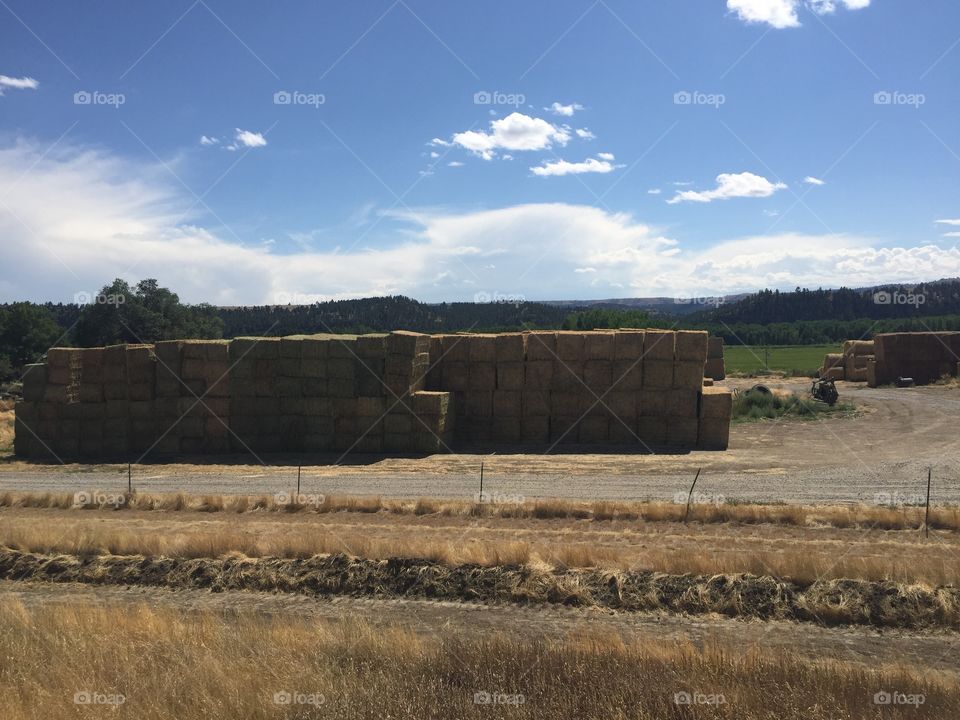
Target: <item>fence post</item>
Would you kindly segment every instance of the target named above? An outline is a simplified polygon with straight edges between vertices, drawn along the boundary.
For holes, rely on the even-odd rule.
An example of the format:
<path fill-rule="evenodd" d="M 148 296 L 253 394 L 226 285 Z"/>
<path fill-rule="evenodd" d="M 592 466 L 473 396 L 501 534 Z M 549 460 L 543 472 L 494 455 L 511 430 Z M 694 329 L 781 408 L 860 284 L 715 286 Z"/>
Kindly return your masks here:
<path fill-rule="evenodd" d="M 128 494 L 132 492 L 132 463 L 128 462 Z"/>
<path fill-rule="evenodd" d="M 697 481 L 699 477 L 702 467 L 698 469 L 688 494 L 688 498 L 683 522 L 686 524 L 688 518 L 690 507 L 692 495 Z"/>
<path fill-rule="evenodd" d="M 926 498 L 925 521 L 925 537 L 929 538 L 929 522 L 930 500 L 931 484 L 932 468 L 928 468 L 928 476 Z"/>
<path fill-rule="evenodd" d="M 301 465 L 298 465 L 297 486 L 297 495 L 299 499 L 299 497 L 301 493 Z"/>
<path fill-rule="evenodd" d="M 478 500 L 481 504 L 483 501 L 483 489 L 484 467 L 484 463 L 485 462 L 481 461 L 480 476 L 480 487 L 479 491 Z"/>

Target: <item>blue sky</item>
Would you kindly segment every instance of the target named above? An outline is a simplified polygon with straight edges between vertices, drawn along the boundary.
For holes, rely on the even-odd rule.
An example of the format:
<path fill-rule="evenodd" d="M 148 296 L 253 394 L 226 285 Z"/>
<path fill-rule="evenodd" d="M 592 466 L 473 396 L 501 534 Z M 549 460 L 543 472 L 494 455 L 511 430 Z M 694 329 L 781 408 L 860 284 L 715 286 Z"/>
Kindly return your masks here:
<path fill-rule="evenodd" d="M 890 0 L 692 0 L 672 2 L 583 1 L 458 3 L 415 0 L 305 3 L 199 2 L 74 4 L 4 0 L 0 5 L 0 207 L 0 299 L 70 300 L 116 277 L 156 277 L 192 302 L 254 303 L 399 293 L 430 301 L 507 297 L 542 299 L 668 295 L 698 297 L 770 287 L 858 285 L 959 276 L 960 178 L 960 6 L 946 0 L 915 4 Z"/>

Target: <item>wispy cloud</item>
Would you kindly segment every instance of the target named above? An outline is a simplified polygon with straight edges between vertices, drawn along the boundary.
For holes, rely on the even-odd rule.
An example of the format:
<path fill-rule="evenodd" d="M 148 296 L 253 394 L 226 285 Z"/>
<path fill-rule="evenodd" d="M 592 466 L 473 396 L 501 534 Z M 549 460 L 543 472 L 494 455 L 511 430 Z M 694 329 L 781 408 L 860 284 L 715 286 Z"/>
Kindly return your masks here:
<path fill-rule="evenodd" d="M 584 109 L 584 106 L 578 103 L 573 103 L 565 105 L 555 101 L 552 105 L 544 109 L 556 115 L 567 117 L 572 117 L 577 112 Z"/>
<path fill-rule="evenodd" d="M 597 158 L 589 158 L 581 162 L 571 162 L 564 160 L 549 161 L 540 166 L 529 168 L 533 174 L 540 177 L 561 176 L 572 174 L 595 173 L 608 173 L 614 170 L 617 166 L 612 163 L 614 156 L 609 153 L 600 153 Z"/>
<path fill-rule="evenodd" d="M 722 173 L 716 177 L 717 187 L 711 190 L 703 191 L 678 191 L 676 195 L 667 201 L 670 205 L 686 201 L 703 203 L 734 198 L 761 198 L 770 196 L 780 189 L 784 189 L 788 186 L 781 182 L 772 182 L 761 176 L 748 172 L 736 173 L 738 174 Z"/>
<path fill-rule="evenodd" d="M 4 94 L 4 89 L 37 89 L 40 83 L 35 79 L 31 77 L 24 77 L 18 78 L 5 75 L 0 75 L 0 97 Z"/>
<path fill-rule="evenodd" d="M 817 178 L 813 176 L 806 176 L 803 180 L 804 183 L 813 185 L 818 186 L 822 186 L 826 184 L 824 180 Z"/>

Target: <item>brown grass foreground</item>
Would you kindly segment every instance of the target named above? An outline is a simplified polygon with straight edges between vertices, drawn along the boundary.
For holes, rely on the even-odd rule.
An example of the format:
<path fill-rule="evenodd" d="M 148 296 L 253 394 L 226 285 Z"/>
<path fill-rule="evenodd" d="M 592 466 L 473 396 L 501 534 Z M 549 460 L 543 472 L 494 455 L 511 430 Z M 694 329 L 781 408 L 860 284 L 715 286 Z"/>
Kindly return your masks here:
<path fill-rule="evenodd" d="M 954 679 L 904 668 L 867 669 L 842 663 L 810 663 L 794 657 L 708 644 L 702 651 L 687 644 L 667 646 L 653 638 L 593 633 L 555 641 L 494 635 L 479 641 L 417 635 L 398 629 L 374 629 L 349 618 L 335 623 L 243 614 L 224 616 L 207 613 L 181 614 L 145 606 L 107 609 L 83 604 L 28 609 L 15 601 L 0 602 L 0 657 L 17 660 L 0 663 L 0 688 L 5 720 L 47 720 L 103 716 L 149 720 L 313 718 L 535 718 L 539 720 L 695 717 L 736 718 L 740 720 L 832 720 L 836 718 L 955 718 L 960 711 L 960 695 Z M 923 704 L 877 706 L 875 694 L 896 692 Z M 686 706 L 675 703 L 680 692 L 713 704 Z M 122 704 L 75 704 L 75 700 L 118 701 Z M 489 698 L 500 704 L 476 704 Z"/>
<path fill-rule="evenodd" d="M 385 499 L 379 496 L 322 496 L 212 495 L 131 493 L 99 491 L 85 493 L 88 502 L 78 505 L 74 493 L 0 491 L 0 507 L 161 511 L 165 512 L 188 511 L 241 513 L 256 512 L 318 513 L 345 512 L 425 515 L 434 514 L 450 517 L 488 517 L 538 519 L 577 519 L 601 522 L 606 521 L 676 522 L 683 520 L 687 511 L 685 504 L 655 501 L 633 502 L 582 501 L 551 499 L 511 503 L 482 503 L 424 498 L 414 501 Z M 720 503 L 716 504 L 695 503 L 690 506 L 689 521 L 703 523 L 781 524 L 802 527 L 869 528 L 887 530 L 920 529 L 924 524 L 924 508 L 914 506 L 749 504 Z M 960 506 L 934 506 L 930 513 L 930 529 L 960 531 Z"/>

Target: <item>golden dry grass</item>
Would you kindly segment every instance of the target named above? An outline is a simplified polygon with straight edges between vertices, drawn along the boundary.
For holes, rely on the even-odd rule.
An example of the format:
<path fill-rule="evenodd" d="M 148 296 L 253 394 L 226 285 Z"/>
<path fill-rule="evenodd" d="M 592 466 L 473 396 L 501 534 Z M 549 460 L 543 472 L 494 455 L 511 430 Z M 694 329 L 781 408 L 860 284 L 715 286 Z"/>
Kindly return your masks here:
<path fill-rule="evenodd" d="M 955 583 L 960 574 L 960 546 L 949 537 L 925 539 L 913 531 L 876 531 L 866 536 L 860 530 L 798 529 L 773 526 L 749 532 L 735 526 L 705 526 L 710 532 L 657 523 L 639 527 L 579 530 L 569 525 L 538 527 L 538 521 L 527 521 L 520 527 L 513 521 L 482 519 L 416 520 L 413 525 L 392 514 L 363 523 L 337 522 L 342 516 L 285 517 L 274 515 L 233 515 L 211 520 L 206 515 L 178 513 L 173 516 L 59 512 L 56 522 L 39 522 L 47 512 L 32 510 L 7 510 L 0 525 L 0 545 L 27 552 L 79 555 L 141 555 L 155 557 L 216 558 L 236 554 L 252 557 L 300 558 L 340 553 L 368 559 L 421 558 L 449 565 L 474 564 L 486 566 L 527 564 L 561 569 L 597 567 L 618 570 L 650 570 L 676 574 L 691 573 L 701 575 L 746 573 L 788 579 L 802 584 L 824 579 L 850 578 L 875 581 L 887 580 L 936 586 Z"/>
<path fill-rule="evenodd" d="M 298 502 L 267 495 L 196 495 L 184 493 L 122 493 L 122 505 L 86 505 L 79 509 L 166 511 L 193 511 L 243 513 L 256 511 L 326 513 L 347 512 L 458 517 L 587 520 L 598 522 L 677 522 L 683 520 L 687 512 L 685 504 L 655 501 L 638 502 L 584 501 L 553 499 L 498 504 L 424 498 L 413 500 L 391 500 L 376 496 L 320 496 L 317 501 Z M 693 503 L 690 508 L 688 520 L 692 523 L 772 524 L 805 527 L 863 528 L 886 530 L 921 529 L 924 524 L 924 508 L 915 506 L 842 505 L 746 504 L 723 503 L 715 504 Z M 54 508 L 65 509 L 76 507 L 74 493 L 2 491 L 0 495 L 0 507 Z M 930 529 L 960 530 L 960 506 L 932 506 L 930 514 Z M 89 495 L 110 496 L 105 491 Z"/>
<path fill-rule="evenodd" d="M 5 720 L 56 720 L 83 717 L 197 720 L 204 718 L 423 718 L 507 717 L 524 719 L 713 717 L 746 720 L 881 718 L 873 696 L 882 691 L 924 696 L 922 706 L 884 707 L 882 717 L 954 718 L 960 710 L 956 682 L 952 677 L 903 667 L 875 669 L 839 662 L 811 662 L 783 652 L 776 655 L 710 642 L 700 649 L 685 643 L 664 643 L 654 636 L 585 632 L 555 641 L 532 636 L 494 634 L 477 639 L 415 633 L 397 628 L 375 628 L 349 617 L 337 622 L 251 614 L 182 613 L 142 606 L 104 608 L 77 602 L 29 609 L 15 600 L 0 601 L 0 657 L 17 660 L 0 663 L 0 688 Z M 717 704 L 692 707 L 675 704 L 678 692 L 712 696 Z M 124 702 L 119 705 L 76 705 L 83 693 Z M 499 693 L 499 706 L 474 703 Z M 277 704 L 296 694 L 301 702 Z"/>
<path fill-rule="evenodd" d="M 0 400 L 0 453 L 5 453 L 12 452 L 14 440 L 14 413 L 12 409 L 12 402 Z"/>

